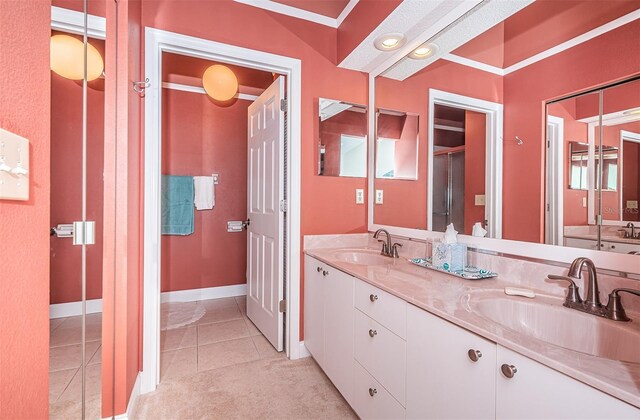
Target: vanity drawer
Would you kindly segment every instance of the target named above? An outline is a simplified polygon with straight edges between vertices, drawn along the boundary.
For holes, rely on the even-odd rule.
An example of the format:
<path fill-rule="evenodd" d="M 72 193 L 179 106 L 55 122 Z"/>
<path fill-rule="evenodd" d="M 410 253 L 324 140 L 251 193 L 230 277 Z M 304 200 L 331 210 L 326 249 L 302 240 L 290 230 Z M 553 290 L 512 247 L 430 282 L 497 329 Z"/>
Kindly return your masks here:
<path fill-rule="evenodd" d="M 363 281 L 357 280 L 355 290 L 355 307 L 402 338 L 406 339 L 406 302 Z"/>
<path fill-rule="evenodd" d="M 390 393 L 404 406 L 406 399 L 406 342 L 386 328 L 355 308 L 355 359 Z"/>
<path fill-rule="evenodd" d="M 364 420 L 373 419 L 405 419 L 405 409 L 393 396 L 356 361 L 354 359 L 354 375 L 355 383 L 352 401 L 353 407 L 359 417 Z"/>

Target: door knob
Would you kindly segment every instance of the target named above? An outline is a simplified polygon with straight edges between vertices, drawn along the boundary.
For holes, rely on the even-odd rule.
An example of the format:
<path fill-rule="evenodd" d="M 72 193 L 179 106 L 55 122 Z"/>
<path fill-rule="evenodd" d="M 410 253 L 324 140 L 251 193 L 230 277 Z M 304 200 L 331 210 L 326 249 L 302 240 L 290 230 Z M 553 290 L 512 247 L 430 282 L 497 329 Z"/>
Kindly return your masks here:
<path fill-rule="evenodd" d="M 377 395 L 377 389 L 373 388 L 369 388 L 369 394 L 372 398 L 376 393 Z"/>
<path fill-rule="evenodd" d="M 506 377 L 510 379 L 514 377 L 515 373 L 517 372 L 517 368 L 513 365 L 506 364 L 502 364 L 501 369 L 502 374 Z"/>
<path fill-rule="evenodd" d="M 482 357 L 482 355 L 481 351 L 473 349 L 469 349 L 468 352 L 468 356 L 471 361 L 476 362 Z"/>
<path fill-rule="evenodd" d="M 330 273 L 328 271 L 324 271 L 322 272 L 323 276 L 326 276 Z"/>
<path fill-rule="evenodd" d="M 372 337 L 372 338 L 377 335 L 377 331 L 372 329 L 370 329 L 369 332 L 370 337 Z"/>
<path fill-rule="evenodd" d="M 371 302 L 376 302 L 374 301 L 378 300 L 378 296 L 373 294 L 370 294 L 370 298 L 369 296 Z"/>
<path fill-rule="evenodd" d="M 321 272 L 322 271 L 322 267 L 317 267 L 317 272 Z"/>

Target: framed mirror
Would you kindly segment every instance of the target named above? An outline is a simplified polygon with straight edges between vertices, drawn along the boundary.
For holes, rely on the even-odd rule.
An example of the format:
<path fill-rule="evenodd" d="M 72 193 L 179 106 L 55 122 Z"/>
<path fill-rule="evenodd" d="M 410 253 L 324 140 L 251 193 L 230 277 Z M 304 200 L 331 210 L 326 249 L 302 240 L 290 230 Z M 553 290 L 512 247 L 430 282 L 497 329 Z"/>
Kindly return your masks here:
<path fill-rule="evenodd" d="M 331 99 L 319 98 L 318 105 L 319 112 L 318 155 L 318 175 L 327 176 L 356 177 L 363 178 L 367 177 L 367 107 L 363 105 L 358 105 Z"/>

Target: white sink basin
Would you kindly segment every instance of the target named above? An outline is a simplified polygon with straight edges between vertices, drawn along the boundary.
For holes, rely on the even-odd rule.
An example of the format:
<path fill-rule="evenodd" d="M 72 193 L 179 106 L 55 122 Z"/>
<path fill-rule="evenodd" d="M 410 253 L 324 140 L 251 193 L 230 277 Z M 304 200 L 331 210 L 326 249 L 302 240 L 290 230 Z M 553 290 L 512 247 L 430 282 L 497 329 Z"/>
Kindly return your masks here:
<path fill-rule="evenodd" d="M 537 297 L 533 299 L 510 297 L 497 292 L 492 295 L 470 293 L 468 302 L 470 310 L 509 329 L 564 348 L 599 357 L 633 363 L 640 363 L 640 330 L 636 322 L 617 322 L 563 307 L 561 299 L 546 297 Z"/>
<path fill-rule="evenodd" d="M 343 251 L 338 251 L 333 254 L 333 257 L 338 260 L 343 262 L 360 265 L 384 265 L 394 263 L 394 258 L 384 256 L 380 254 L 380 251 L 374 250 L 345 250 Z"/>

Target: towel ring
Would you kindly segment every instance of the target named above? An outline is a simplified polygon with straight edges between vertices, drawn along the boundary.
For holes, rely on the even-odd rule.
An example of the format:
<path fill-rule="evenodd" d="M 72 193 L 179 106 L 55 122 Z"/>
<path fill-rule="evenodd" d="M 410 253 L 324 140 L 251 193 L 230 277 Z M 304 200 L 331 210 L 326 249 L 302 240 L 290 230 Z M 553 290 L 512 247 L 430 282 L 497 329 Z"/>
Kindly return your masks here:
<path fill-rule="evenodd" d="M 145 90 L 151 86 L 151 83 L 149 82 L 149 78 L 146 78 L 145 81 L 137 81 L 132 82 L 133 86 L 133 89 L 135 92 L 143 95 Z"/>

